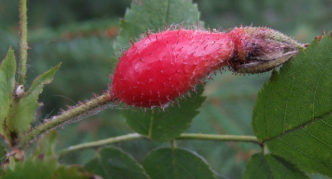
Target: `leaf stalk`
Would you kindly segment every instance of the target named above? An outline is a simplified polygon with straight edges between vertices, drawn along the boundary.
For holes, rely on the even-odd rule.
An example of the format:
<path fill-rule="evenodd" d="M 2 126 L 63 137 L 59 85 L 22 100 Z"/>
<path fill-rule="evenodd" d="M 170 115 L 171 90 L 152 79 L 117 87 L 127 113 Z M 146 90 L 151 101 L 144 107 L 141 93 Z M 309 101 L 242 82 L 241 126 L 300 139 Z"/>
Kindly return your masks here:
<path fill-rule="evenodd" d="M 137 133 L 130 133 L 130 134 L 114 137 L 112 137 L 105 139 L 80 144 L 71 146 L 70 147 L 59 152 L 60 157 L 67 154 L 71 152 L 77 151 L 90 148 L 96 148 L 115 143 L 124 142 L 139 139 L 148 139 L 148 137 L 141 135 Z M 226 141 L 247 142 L 254 143 L 260 145 L 262 145 L 261 144 L 255 136 L 250 136 L 228 135 L 212 134 L 190 133 L 184 133 L 175 139 L 178 140 L 205 140 L 222 141 Z"/>

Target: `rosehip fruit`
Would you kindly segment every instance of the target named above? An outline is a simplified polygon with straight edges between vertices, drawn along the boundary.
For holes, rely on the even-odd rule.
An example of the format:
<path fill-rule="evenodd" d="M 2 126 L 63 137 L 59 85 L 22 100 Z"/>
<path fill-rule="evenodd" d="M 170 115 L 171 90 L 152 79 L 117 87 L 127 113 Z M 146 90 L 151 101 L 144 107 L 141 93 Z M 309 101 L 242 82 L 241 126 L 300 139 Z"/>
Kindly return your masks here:
<path fill-rule="evenodd" d="M 182 95 L 191 89 L 210 73 L 225 66 L 230 66 L 235 72 L 250 73 L 256 73 L 269 70 L 283 63 L 296 54 L 302 45 L 281 33 L 271 29 L 265 28 L 245 27 L 243 28 L 235 28 L 230 33 L 216 32 L 212 32 L 201 30 L 186 30 L 182 29 L 174 30 L 169 30 L 149 35 L 134 44 L 123 54 L 118 63 L 114 75 L 112 85 L 110 89 L 110 94 L 119 100 L 129 105 L 144 107 L 162 106 Z"/>

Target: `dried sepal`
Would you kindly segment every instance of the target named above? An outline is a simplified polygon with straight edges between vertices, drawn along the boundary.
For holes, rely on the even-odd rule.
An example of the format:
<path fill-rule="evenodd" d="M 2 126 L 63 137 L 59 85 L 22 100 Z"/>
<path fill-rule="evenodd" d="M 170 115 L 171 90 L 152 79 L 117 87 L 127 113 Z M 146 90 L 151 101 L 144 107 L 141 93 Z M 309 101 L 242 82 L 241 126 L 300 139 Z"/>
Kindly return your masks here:
<path fill-rule="evenodd" d="M 233 71 L 240 73 L 258 73 L 267 71 L 272 69 L 284 63 L 289 60 L 296 55 L 301 48 L 305 48 L 305 45 L 298 42 L 278 31 L 269 28 L 261 27 L 242 27 L 233 29 L 230 33 L 236 45 L 236 51 L 234 56 L 229 62 Z"/>

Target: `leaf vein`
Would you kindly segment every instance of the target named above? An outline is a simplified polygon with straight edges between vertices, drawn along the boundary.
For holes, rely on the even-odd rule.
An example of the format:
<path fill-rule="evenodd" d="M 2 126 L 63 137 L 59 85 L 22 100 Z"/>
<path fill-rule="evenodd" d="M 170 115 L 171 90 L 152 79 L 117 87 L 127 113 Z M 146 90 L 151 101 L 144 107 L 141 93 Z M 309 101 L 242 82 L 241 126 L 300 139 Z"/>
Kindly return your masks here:
<path fill-rule="evenodd" d="M 290 148 L 296 150 L 298 152 L 304 157 L 310 160 L 311 161 L 316 161 L 316 158 L 312 158 L 315 156 L 309 155 L 308 154 L 304 152 L 300 149 L 294 145 L 290 145 L 286 142 L 282 141 L 284 140 L 279 139 L 282 144 L 289 147 Z M 321 164 L 325 167 L 328 168 L 332 168 L 332 166 L 328 165 L 327 164 L 323 162 L 318 162 Z M 292 150 L 287 150 L 288 152 Z"/>
<path fill-rule="evenodd" d="M 284 133 L 285 131 L 285 123 L 287 112 L 288 107 L 288 103 L 290 98 L 289 97 L 286 99 L 284 113 L 283 117 L 282 130 Z M 292 78 L 291 86 L 290 93 L 294 92 L 293 91 L 293 88 L 294 84 L 293 86 L 294 78 Z"/>
<path fill-rule="evenodd" d="M 307 133 L 306 131 L 305 133 L 320 143 L 326 146 L 328 147 L 326 148 L 332 149 L 332 146 L 323 141 L 316 136 L 309 132 Z"/>
<path fill-rule="evenodd" d="M 263 139 L 263 143 L 273 140 L 280 138 L 288 134 L 296 131 L 300 129 L 302 129 L 309 125 L 318 121 L 321 121 L 326 117 L 330 115 L 332 115 L 332 110 L 330 111 L 329 111 L 325 113 L 320 116 L 316 117 L 311 120 L 307 121 L 306 122 L 291 129 L 287 130 L 284 132 L 280 134 L 273 137 Z"/>

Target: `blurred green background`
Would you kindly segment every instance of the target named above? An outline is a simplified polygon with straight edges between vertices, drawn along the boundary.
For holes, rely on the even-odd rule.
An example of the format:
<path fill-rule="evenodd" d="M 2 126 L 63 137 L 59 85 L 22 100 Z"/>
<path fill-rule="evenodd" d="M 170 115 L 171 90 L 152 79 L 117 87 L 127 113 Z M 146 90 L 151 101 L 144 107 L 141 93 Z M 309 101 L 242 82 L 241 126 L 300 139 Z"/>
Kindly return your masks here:
<path fill-rule="evenodd" d="M 44 105 L 39 116 L 43 118 L 56 114 L 67 105 L 73 105 L 79 101 L 92 97 L 94 92 L 98 94 L 107 89 L 110 80 L 107 75 L 112 73 L 116 63 L 113 52 L 113 41 L 119 30 L 119 20 L 124 14 L 126 9 L 130 4 L 130 0 L 35 0 L 28 1 L 29 29 L 29 43 L 30 47 L 28 67 L 29 71 L 28 78 L 30 83 L 34 77 L 60 62 L 64 63 L 56 75 L 54 82 L 45 89 L 41 99 Z M 329 32 L 332 28 L 332 0 L 295 0 L 291 1 L 281 0 L 195 0 L 201 13 L 201 18 L 205 23 L 205 27 L 215 28 L 223 30 L 241 25 L 266 26 L 279 30 L 302 42 L 308 42 L 325 30 Z M 204 94 L 208 97 L 202 107 L 199 115 L 194 119 L 191 127 L 187 132 L 195 132 L 225 134 L 253 135 L 251 124 L 251 117 L 257 93 L 264 83 L 269 77 L 270 73 L 255 75 L 237 75 L 225 70 L 207 84 Z M 204 141 L 178 141 L 178 146 L 190 148 L 204 157 L 211 164 L 212 168 L 226 178 L 242 178 L 247 161 L 259 148 L 253 144 L 212 142 Z M 87 120 L 72 124 L 58 130 L 58 150 L 75 144 L 134 132 L 127 125 L 121 114 L 121 107 L 113 107 Z M 18 51 L 18 1 L 10 0 L 0 0 L 0 59 L 4 57 L 10 45 Z M 140 140 L 118 144 L 115 144 L 131 154 L 140 161 L 150 150 L 161 145 L 167 145 L 144 140 Z M 61 162 L 82 164 L 93 157 L 93 151 L 87 150 L 69 155 Z"/>

